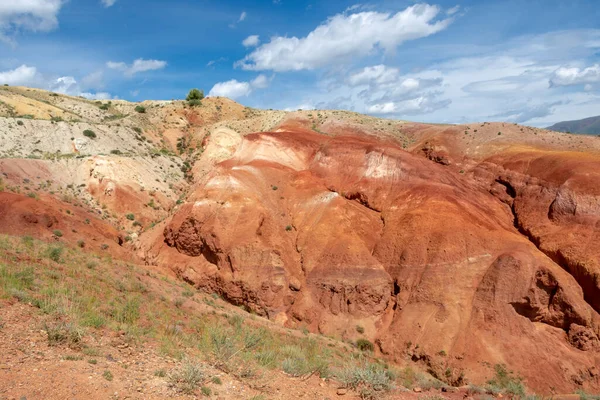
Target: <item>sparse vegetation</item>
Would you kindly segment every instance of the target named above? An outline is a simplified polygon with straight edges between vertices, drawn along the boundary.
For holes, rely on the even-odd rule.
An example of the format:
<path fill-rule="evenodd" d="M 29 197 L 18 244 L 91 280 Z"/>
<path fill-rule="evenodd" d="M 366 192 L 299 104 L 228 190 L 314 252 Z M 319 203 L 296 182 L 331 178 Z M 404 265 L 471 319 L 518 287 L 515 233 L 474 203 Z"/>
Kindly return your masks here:
<path fill-rule="evenodd" d="M 361 338 L 356 341 L 356 345 L 359 350 L 364 351 L 372 351 L 374 350 L 374 346 L 373 343 L 366 339 Z"/>
<path fill-rule="evenodd" d="M 83 135 L 94 140 L 97 136 L 94 131 L 88 129 L 83 131 Z"/>
<path fill-rule="evenodd" d="M 193 394 L 197 388 L 205 382 L 206 378 L 204 371 L 198 364 L 190 360 L 185 360 L 181 367 L 172 372 L 169 376 L 169 382 L 172 387 L 179 392 L 187 394 Z"/>
<path fill-rule="evenodd" d="M 146 108 L 144 106 L 140 105 L 136 106 L 134 110 L 139 113 L 146 113 Z"/>
<path fill-rule="evenodd" d="M 487 382 L 487 386 L 486 388 L 490 393 L 495 394 L 502 393 L 521 397 L 525 396 L 525 388 L 520 377 L 515 376 L 512 372 L 507 369 L 505 365 L 498 364 L 494 366 L 495 372 L 495 376 Z"/>
<path fill-rule="evenodd" d="M 391 371 L 375 364 L 362 363 L 364 364 L 353 366 L 349 366 L 339 371 L 336 376 L 345 387 L 350 388 L 357 391 L 362 399 L 378 399 L 382 397 L 382 394 L 391 390 L 395 387 L 394 383 L 395 377 Z"/>
<path fill-rule="evenodd" d="M 113 375 L 109 370 L 105 370 L 102 376 L 108 381 L 112 381 L 113 379 Z"/>

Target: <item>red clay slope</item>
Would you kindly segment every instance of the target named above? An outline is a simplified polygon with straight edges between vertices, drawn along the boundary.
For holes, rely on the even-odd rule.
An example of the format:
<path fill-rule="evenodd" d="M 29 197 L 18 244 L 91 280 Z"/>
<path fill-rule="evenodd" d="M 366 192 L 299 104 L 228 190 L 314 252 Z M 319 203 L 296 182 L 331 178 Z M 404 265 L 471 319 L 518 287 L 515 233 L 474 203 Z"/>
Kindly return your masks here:
<path fill-rule="evenodd" d="M 598 302 L 598 192 L 589 168 L 600 166 L 594 157 L 589 165 L 576 157 L 564 165 L 565 154 L 536 156 L 515 151 L 469 161 L 470 170 L 464 175 L 452 164 L 464 154 L 448 146 L 449 167 L 438 158 L 410 154 L 397 145 L 371 136 L 326 136 L 300 129 L 293 131 L 247 135 L 233 157 L 217 166 L 197 184 L 187 203 L 144 239 L 143 251 L 147 261 L 175 269 L 187 281 L 218 292 L 227 299 L 284 324 L 354 339 L 365 336 L 376 343 L 379 351 L 391 358 L 411 357 L 428 365 L 433 373 L 450 384 L 482 383 L 491 373 L 483 366 L 504 363 L 524 376 L 528 386 L 542 393 L 600 388 L 599 376 L 600 354 L 600 320 Z M 559 164 L 564 176 L 558 178 L 550 166 Z"/>

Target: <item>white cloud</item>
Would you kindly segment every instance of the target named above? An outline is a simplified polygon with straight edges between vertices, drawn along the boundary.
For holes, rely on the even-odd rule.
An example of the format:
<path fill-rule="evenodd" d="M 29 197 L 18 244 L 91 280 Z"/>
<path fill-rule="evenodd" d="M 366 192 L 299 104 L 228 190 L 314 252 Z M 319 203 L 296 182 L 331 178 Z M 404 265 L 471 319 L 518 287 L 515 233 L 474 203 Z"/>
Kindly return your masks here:
<path fill-rule="evenodd" d="M 366 67 L 360 71 L 353 74 L 349 77 L 349 81 L 350 85 L 355 86 L 366 84 L 382 84 L 394 82 L 398 79 L 399 69 L 382 65 L 378 65 L 374 66 Z"/>
<path fill-rule="evenodd" d="M 259 36 L 257 35 L 251 35 L 242 41 L 243 46 L 248 47 L 256 47 L 260 42 Z"/>
<path fill-rule="evenodd" d="M 22 65 L 16 69 L 0 72 L 0 84 L 19 85 L 25 86 L 34 85 L 39 79 L 38 73 L 36 67 L 30 67 L 26 65 Z"/>
<path fill-rule="evenodd" d="M 247 96 L 251 93 L 252 89 L 250 83 L 246 82 L 240 82 L 234 79 L 229 81 L 224 82 L 220 82 L 214 85 L 212 89 L 210 90 L 209 95 L 214 97 L 219 96 L 234 99 Z"/>
<path fill-rule="evenodd" d="M 240 16 L 238 20 L 238 24 L 239 22 L 243 22 L 246 19 L 247 15 L 248 14 L 244 11 L 243 11 Z"/>
<path fill-rule="evenodd" d="M 118 0 L 101 0 L 102 4 L 107 8 L 113 6 L 116 2 Z"/>
<path fill-rule="evenodd" d="M 77 96 L 84 97 L 88 99 L 94 99 L 98 100 L 111 99 L 112 97 L 110 93 L 104 92 L 91 92 L 82 90 L 82 86 L 74 77 L 70 76 L 63 76 L 49 82 L 46 88 L 47 89 L 54 92 L 72 96 Z"/>
<path fill-rule="evenodd" d="M 258 89 L 263 89 L 269 86 L 269 79 L 263 74 L 261 74 L 255 78 L 251 83 L 251 87 Z"/>
<path fill-rule="evenodd" d="M 117 97 L 113 97 L 110 93 L 104 92 L 88 93 L 90 92 L 82 92 L 84 93 L 79 93 L 78 96 L 80 96 L 90 100 L 105 100 L 114 99 Z"/>
<path fill-rule="evenodd" d="M 96 71 L 85 76 L 81 79 L 81 83 L 83 87 L 88 88 L 99 89 L 104 87 L 104 73 L 101 71 Z"/>
<path fill-rule="evenodd" d="M 407 115 L 427 114 L 448 106 L 452 101 L 449 99 L 437 100 L 435 93 L 427 93 L 414 98 L 396 102 L 389 102 L 374 104 L 368 107 L 366 111 L 373 114 L 384 114 Z"/>
<path fill-rule="evenodd" d="M 234 79 L 224 82 L 220 82 L 214 85 L 210 91 L 208 96 L 219 96 L 234 99 L 250 95 L 254 89 L 264 89 L 269 86 L 270 80 L 262 73 L 250 82 L 240 82 Z"/>
<path fill-rule="evenodd" d="M 63 94 L 74 96 L 82 96 L 88 98 L 111 98 L 111 94 L 104 92 L 98 92 L 92 93 L 89 89 L 97 89 L 101 84 L 101 77 L 93 73 L 83 78 L 81 85 L 73 76 L 64 76 L 56 78 L 49 77 L 39 72 L 37 68 L 25 65 L 19 67 L 9 71 L 0 72 L 0 84 L 18 85 L 22 86 L 35 87 Z M 82 88 L 85 88 L 85 92 Z"/>
<path fill-rule="evenodd" d="M 16 32 L 22 31 L 45 32 L 55 29 L 58 25 L 58 14 L 65 1 L 61 0 L 20 0 L 8 1 L 4 0 L 0 2 L 0 39 L 8 42 L 12 42 L 10 35 Z"/>
<path fill-rule="evenodd" d="M 549 81 L 551 87 L 556 86 L 563 86 L 582 85 L 600 82 L 600 64 L 596 64 L 589 67 L 582 69 L 574 67 L 573 68 L 561 67 L 554 71 Z"/>
<path fill-rule="evenodd" d="M 435 20 L 441 10 L 436 6 L 425 4 L 417 4 L 395 14 L 375 12 L 365 12 L 335 15 L 303 38 L 291 37 L 273 37 L 270 42 L 262 45 L 236 64 L 246 70 L 264 70 L 287 71 L 310 70 L 341 62 L 349 59 L 367 56 L 380 48 L 390 52 L 404 42 L 428 36 L 443 30 L 452 22 L 452 18 Z"/>
<path fill-rule="evenodd" d="M 136 59 L 131 66 L 130 66 L 123 62 L 116 62 L 110 61 L 105 64 L 110 69 L 121 71 L 127 76 L 130 77 L 138 73 L 143 72 L 154 70 L 159 70 L 164 68 L 168 65 L 166 61 L 156 60 L 152 60 Z"/>

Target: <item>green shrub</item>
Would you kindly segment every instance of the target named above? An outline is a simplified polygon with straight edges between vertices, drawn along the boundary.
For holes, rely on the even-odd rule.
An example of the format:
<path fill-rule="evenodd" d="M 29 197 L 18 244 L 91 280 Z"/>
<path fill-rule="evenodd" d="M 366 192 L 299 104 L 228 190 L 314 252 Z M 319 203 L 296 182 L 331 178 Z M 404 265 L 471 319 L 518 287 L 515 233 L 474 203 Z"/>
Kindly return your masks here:
<path fill-rule="evenodd" d="M 120 150 L 116 149 L 115 150 L 111 150 L 110 153 L 116 155 L 120 155 L 123 153 Z"/>
<path fill-rule="evenodd" d="M 63 249 L 62 247 L 52 247 L 48 249 L 48 258 L 58 263 L 60 260 L 62 255 Z"/>
<path fill-rule="evenodd" d="M 356 327 L 356 331 L 361 334 L 363 334 L 365 330 L 364 329 L 362 326 L 358 325 Z"/>
<path fill-rule="evenodd" d="M 97 136 L 94 131 L 88 129 L 83 131 L 83 135 L 94 140 Z"/>
<path fill-rule="evenodd" d="M 376 364 L 365 364 L 357 366 L 349 366 L 335 374 L 341 383 L 348 388 L 359 391 L 359 394 L 362 399 L 377 399 L 381 398 L 383 393 L 394 389 L 394 384 L 395 376 L 388 370 Z"/>
<path fill-rule="evenodd" d="M 201 389 L 201 393 L 205 396 L 209 397 L 210 396 L 212 392 L 210 388 L 206 386 L 202 386 Z"/>
<path fill-rule="evenodd" d="M 196 106 L 201 105 L 201 100 L 205 99 L 204 98 L 204 92 L 201 90 L 195 88 L 190 90 L 186 98 L 187 101 L 190 106 Z"/>
<path fill-rule="evenodd" d="M 76 347 L 80 345 L 83 337 L 83 332 L 73 324 L 61 322 L 53 325 L 45 325 L 44 329 L 47 335 L 49 345 L 54 346 L 62 344 L 66 344 L 70 347 Z"/>
<path fill-rule="evenodd" d="M 140 134 L 142 133 L 142 129 L 138 127 L 134 127 L 132 128 L 136 133 Z"/>
<path fill-rule="evenodd" d="M 139 105 L 135 107 L 135 111 L 139 113 L 144 113 L 146 112 L 146 108 L 143 106 Z"/>
<path fill-rule="evenodd" d="M 23 121 L 19 120 L 17 121 L 17 125 L 22 126 L 24 125 Z"/>
<path fill-rule="evenodd" d="M 525 396 L 525 388 L 522 382 L 522 378 L 514 376 L 513 372 L 507 370 L 506 366 L 498 363 L 495 367 L 495 376 L 487 382 L 487 390 L 493 393 L 506 393 L 515 396 L 521 397 Z"/>
<path fill-rule="evenodd" d="M 356 341 L 356 345 L 359 350 L 364 351 L 372 351 L 374 350 L 374 346 L 373 343 L 366 339 L 361 338 Z"/>
<path fill-rule="evenodd" d="M 135 215 L 131 213 L 128 213 L 126 216 L 127 219 L 133 221 L 135 220 Z"/>
<path fill-rule="evenodd" d="M 54 230 L 53 233 L 56 237 L 62 237 L 63 235 L 62 231 L 58 230 Z"/>
<path fill-rule="evenodd" d="M 109 370 L 105 370 L 102 376 L 108 381 L 112 381 L 113 379 L 113 375 Z"/>
<path fill-rule="evenodd" d="M 169 379 L 170 386 L 174 388 L 177 391 L 186 394 L 193 394 L 196 389 L 205 381 L 205 375 L 203 369 L 196 364 L 188 360 L 186 360 L 181 367 L 170 374 Z"/>

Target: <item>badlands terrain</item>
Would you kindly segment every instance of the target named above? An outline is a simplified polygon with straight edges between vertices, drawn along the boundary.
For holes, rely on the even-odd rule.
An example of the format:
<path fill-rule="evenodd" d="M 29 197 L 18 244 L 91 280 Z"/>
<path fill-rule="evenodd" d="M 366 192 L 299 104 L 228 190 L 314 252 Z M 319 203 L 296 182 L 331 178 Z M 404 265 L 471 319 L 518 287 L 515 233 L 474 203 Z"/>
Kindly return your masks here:
<path fill-rule="evenodd" d="M 0 86 L 0 263 L 0 398 L 156 398 L 205 396 L 224 399 L 345 398 L 438 398 L 578 394 L 583 398 L 600 391 L 600 139 L 499 122 L 440 125 L 381 119 L 344 111 L 312 110 L 289 112 L 249 108 L 224 98 L 207 98 L 194 107 L 183 101 L 91 101 L 28 88 Z"/>

